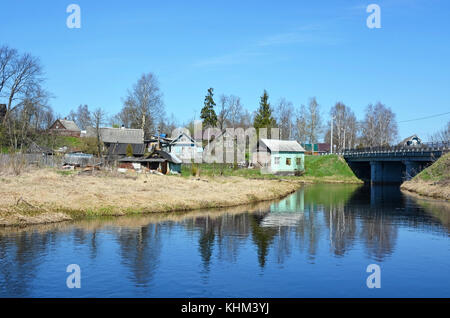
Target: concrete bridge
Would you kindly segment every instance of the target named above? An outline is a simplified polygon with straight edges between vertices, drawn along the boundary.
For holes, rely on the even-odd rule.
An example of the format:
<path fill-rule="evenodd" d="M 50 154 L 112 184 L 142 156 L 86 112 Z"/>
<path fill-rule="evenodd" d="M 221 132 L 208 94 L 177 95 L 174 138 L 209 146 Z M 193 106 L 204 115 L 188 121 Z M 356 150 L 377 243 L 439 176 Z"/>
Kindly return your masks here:
<path fill-rule="evenodd" d="M 357 177 L 366 182 L 377 183 L 397 183 L 409 180 L 444 154 L 450 150 L 450 142 L 444 143 L 427 143 L 416 146 L 392 147 L 380 147 L 360 149 L 345 150 L 341 154 L 354 172 Z"/>

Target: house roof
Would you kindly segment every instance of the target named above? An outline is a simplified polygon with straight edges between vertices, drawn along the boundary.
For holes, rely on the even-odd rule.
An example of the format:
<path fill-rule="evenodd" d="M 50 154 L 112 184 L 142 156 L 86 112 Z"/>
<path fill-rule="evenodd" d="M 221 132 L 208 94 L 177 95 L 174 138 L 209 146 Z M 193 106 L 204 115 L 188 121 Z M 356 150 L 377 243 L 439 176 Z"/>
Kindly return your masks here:
<path fill-rule="evenodd" d="M 142 158 L 130 157 L 123 158 L 118 161 L 121 162 L 162 162 L 166 161 L 177 164 L 181 164 L 182 162 L 178 157 L 173 154 L 160 150 L 154 150 L 152 153 Z"/>
<path fill-rule="evenodd" d="M 145 154 L 146 149 L 145 144 L 132 144 L 120 143 L 116 143 L 111 145 L 108 149 L 108 155 L 126 155 L 127 153 L 127 149 L 128 145 L 132 145 L 132 151 L 134 156 L 139 155 L 141 156 Z"/>
<path fill-rule="evenodd" d="M 293 140 L 287 140 L 267 139 L 260 139 L 260 142 L 264 144 L 271 152 L 302 152 L 306 151 L 304 149 L 297 141 Z"/>
<path fill-rule="evenodd" d="M 187 134 L 183 132 L 181 133 L 177 136 L 177 137 L 173 139 L 170 143 L 172 145 L 178 142 L 180 138 L 184 136 L 188 138 L 189 139 L 191 143 L 195 144 L 196 143 L 194 139 L 190 136 Z"/>
<path fill-rule="evenodd" d="M 402 145 L 407 145 L 408 141 L 412 141 L 413 139 L 417 139 L 419 143 L 421 143 L 421 139 L 415 134 L 413 135 L 412 135 L 406 138 L 399 143 L 399 145 L 404 146 Z"/>
<path fill-rule="evenodd" d="M 59 121 L 67 130 L 74 131 L 81 131 L 79 127 L 78 127 L 74 121 L 67 120 L 63 119 L 59 119 Z"/>
<path fill-rule="evenodd" d="M 100 129 L 100 137 L 103 143 L 114 143 L 135 144 L 143 144 L 144 140 L 144 132 L 142 129 L 138 129 L 118 128 L 105 127 Z M 87 127 L 86 137 L 96 137 L 96 129 L 93 127 Z"/>
<path fill-rule="evenodd" d="M 28 149 L 27 153 L 38 153 L 53 154 L 53 150 L 47 147 L 38 145 L 38 144 L 33 141 Z"/>

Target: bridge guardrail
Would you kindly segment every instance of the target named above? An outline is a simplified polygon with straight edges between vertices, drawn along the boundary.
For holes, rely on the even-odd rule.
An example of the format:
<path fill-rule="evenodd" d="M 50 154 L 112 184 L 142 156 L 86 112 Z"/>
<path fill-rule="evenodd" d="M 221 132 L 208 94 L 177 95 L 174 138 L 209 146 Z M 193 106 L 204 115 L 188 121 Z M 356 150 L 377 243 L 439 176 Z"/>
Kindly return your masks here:
<path fill-rule="evenodd" d="M 388 153 L 392 155 L 397 156 L 397 154 L 406 155 L 414 155 L 410 153 L 424 154 L 438 152 L 446 152 L 450 151 L 450 142 L 441 142 L 435 143 L 429 142 L 431 143 L 424 143 L 420 145 L 410 146 L 389 146 L 371 147 L 355 149 L 346 149 L 340 152 L 336 152 L 336 154 L 346 156 L 353 156 L 357 155 L 360 156 L 369 155 L 384 154 Z"/>

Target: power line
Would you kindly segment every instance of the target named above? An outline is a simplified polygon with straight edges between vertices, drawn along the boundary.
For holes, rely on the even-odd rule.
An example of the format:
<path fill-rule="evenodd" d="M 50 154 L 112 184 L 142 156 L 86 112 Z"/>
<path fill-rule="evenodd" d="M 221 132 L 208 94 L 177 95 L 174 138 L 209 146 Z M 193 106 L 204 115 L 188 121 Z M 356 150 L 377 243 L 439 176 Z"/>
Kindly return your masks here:
<path fill-rule="evenodd" d="M 397 123 L 401 123 L 415 121 L 426 119 L 438 117 L 443 116 L 449 114 L 450 114 L 450 112 L 445 112 L 447 113 L 443 113 L 429 116 L 420 118 L 413 119 L 409 120 L 400 121 Z"/>

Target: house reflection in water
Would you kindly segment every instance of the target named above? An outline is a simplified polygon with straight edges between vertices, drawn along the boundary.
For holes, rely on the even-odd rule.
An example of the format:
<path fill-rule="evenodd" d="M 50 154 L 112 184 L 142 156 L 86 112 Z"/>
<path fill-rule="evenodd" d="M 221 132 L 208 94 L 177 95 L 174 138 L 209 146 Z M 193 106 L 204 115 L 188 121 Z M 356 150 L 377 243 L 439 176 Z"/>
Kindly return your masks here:
<path fill-rule="evenodd" d="M 262 227 L 274 227 L 291 226 L 289 227 L 297 226 L 304 217 L 304 190 L 302 187 L 300 190 L 286 198 L 278 202 L 272 203 L 270 207 L 270 212 L 265 216 L 260 225 Z"/>

